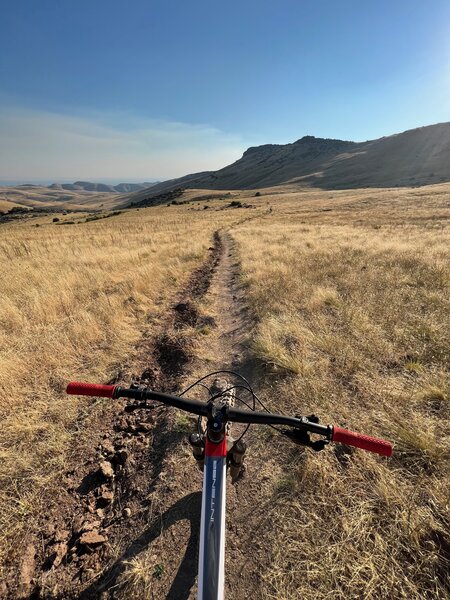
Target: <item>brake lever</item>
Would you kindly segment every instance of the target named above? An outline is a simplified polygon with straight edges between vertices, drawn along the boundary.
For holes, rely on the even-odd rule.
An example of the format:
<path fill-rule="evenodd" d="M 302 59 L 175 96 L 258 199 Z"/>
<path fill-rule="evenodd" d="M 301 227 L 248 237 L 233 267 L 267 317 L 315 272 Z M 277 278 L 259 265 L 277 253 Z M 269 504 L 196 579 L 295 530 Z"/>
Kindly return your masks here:
<path fill-rule="evenodd" d="M 308 432 L 296 429 L 284 429 L 280 432 L 289 438 L 298 445 L 309 447 L 317 452 L 323 450 L 329 441 L 324 439 L 312 441 L 310 437 Z M 309 421 L 311 419 L 308 417 Z"/>
<path fill-rule="evenodd" d="M 124 411 L 128 413 L 130 413 L 136 410 L 143 409 L 152 410 L 165 406 L 162 404 L 155 404 L 157 403 L 150 404 L 146 401 L 139 401 L 141 402 L 136 402 L 132 404 L 129 404 L 124 407 Z"/>

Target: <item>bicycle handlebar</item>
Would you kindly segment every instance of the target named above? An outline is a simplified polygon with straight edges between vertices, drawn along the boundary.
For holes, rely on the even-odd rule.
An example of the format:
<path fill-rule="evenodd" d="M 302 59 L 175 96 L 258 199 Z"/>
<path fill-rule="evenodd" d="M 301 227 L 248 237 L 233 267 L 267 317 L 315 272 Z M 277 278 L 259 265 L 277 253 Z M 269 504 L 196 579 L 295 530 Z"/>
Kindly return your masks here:
<path fill-rule="evenodd" d="M 227 407 L 226 417 L 228 421 L 250 424 L 283 425 L 320 435 L 331 441 L 356 447 L 388 457 L 392 455 L 392 444 L 388 441 L 353 432 L 334 425 L 321 425 L 311 421 L 306 417 L 293 417 L 265 412 L 243 410 Z M 210 409 L 209 405 L 204 402 L 184 398 L 154 391 L 144 388 L 124 388 L 118 385 L 104 385 L 76 382 L 72 382 L 67 385 L 66 393 L 73 395 L 84 395 L 116 399 L 120 397 L 144 401 L 149 400 L 154 400 L 200 416 L 208 416 Z"/>

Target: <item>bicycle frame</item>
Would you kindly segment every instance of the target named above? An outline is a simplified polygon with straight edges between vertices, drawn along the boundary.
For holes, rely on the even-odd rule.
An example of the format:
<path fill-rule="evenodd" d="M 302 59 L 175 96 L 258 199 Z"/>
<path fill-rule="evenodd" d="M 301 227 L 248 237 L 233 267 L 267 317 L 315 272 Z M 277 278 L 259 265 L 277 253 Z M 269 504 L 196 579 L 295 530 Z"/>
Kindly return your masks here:
<path fill-rule="evenodd" d="M 198 600 L 222 600 L 224 596 L 224 573 L 225 539 L 226 484 L 227 464 L 227 444 L 225 435 L 220 443 L 214 443 L 206 438 L 201 515 L 199 560 L 198 575 Z"/>
<path fill-rule="evenodd" d="M 147 400 L 154 400 L 208 419 L 204 453 L 194 455 L 199 460 L 204 459 L 204 470 L 202 498 L 197 600 L 224 600 L 225 509 L 227 464 L 227 447 L 226 422 L 251 424 L 288 426 L 294 430 L 279 430 L 281 434 L 287 435 L 295 442 L 321 451 L 328 442 L 338 442 L 359 448 L 388 457 L 392 455 L 392 444 L 388 441 L 356 433 L 334 425 L 321 425 L 315 415 L 291 417 L 261 411 L 236 409 L 224 404 L 215 409 L 211 404 L 153 391 L 141 386 L 126 388 L 116 385 L 103 385 L 78 382 L 70 382 L 67 387 L 66 393 L 111 398 L 128 398 L 144 402 L 143 408 Z M 310 441 L 309 432 L 321 436 L 324 440 Z M 235 459 L 233 454 L 232 463 L 236 468 Z M 198 447 L 196 443 L 191 442 L 194 447 Z"/>

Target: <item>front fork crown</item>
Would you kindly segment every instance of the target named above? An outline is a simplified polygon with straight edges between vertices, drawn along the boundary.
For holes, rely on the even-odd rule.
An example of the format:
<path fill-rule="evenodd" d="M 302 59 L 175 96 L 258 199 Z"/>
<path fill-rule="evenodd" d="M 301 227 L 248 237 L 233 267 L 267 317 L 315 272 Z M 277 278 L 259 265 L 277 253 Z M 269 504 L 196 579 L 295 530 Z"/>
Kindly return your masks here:
<path fill-rule="evenodd" d="M 227 464 L 232 481 L 235 482 L 238 478 L 242 471 L 244 466 L 244 457 L 247 447 L 247 446 L 243 440 L 234 441 L 230 436 L 227 436 Z M 203 471 L 204 467 L 205 453 L 205 435 L 201 435 L 198 433 L 192 433 L 189 437 L 189 442 L 191 446 L 193 455 L 200 470 Z"/>

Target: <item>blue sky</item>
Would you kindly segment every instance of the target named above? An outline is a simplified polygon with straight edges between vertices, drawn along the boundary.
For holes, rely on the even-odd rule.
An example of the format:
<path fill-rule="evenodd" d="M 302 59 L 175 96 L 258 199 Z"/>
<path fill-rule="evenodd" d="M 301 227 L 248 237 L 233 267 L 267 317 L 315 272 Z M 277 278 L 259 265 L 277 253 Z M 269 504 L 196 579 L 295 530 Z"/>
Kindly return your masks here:
<path fill-rule="evenodd" d="M 290 142 L 307 134 L 360 141 L 450 119 L 450 5 L 449 1 L 260 0 L 182 0 L 80 0 L 73 2 L 42 0 L 0 0 L 0 180 L 141 180 L 170 178 L 190 172 L 218 168 L 237 159 L 249 145 Z"/>

